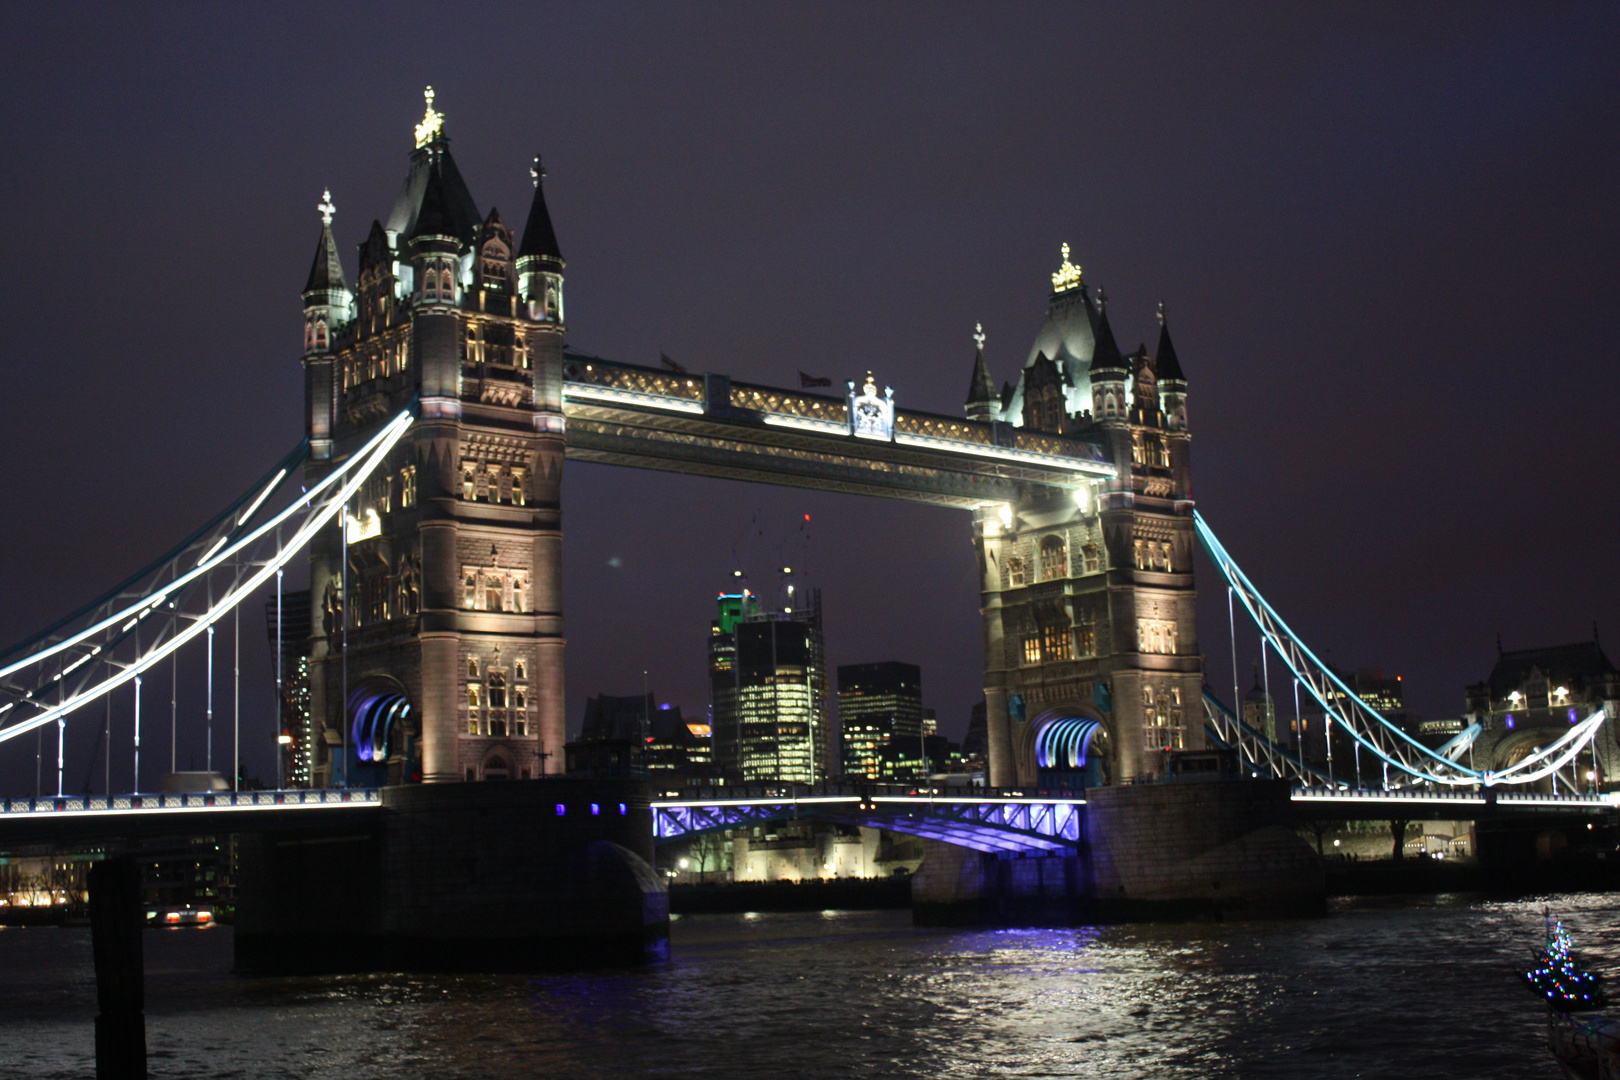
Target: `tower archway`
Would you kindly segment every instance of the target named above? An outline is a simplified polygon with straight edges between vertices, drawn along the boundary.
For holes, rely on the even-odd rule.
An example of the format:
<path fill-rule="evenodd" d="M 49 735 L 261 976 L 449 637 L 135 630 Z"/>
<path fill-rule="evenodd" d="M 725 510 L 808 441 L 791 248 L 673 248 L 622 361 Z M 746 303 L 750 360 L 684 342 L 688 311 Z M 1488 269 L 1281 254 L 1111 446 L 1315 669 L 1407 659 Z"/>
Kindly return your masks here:
<path fill-rule="evenodd" d="M 1033 783 L 1043 790 L 1076 790 L 1109 784 L 1112 779 L 1110 752 L 1112 740 L 1107 723 L 1097 709 L 1070 702 L 1046 709 L 1030 722 L 1022 725 L 1021 738 L 1015 738 L 1015 752 L 1020 764 L 1020 783 Z"/>
<path fill-rule="evenodd" d="M 376 786 L 416 779 L 419 769 L 414 763 L 416 748 L 414 710 L 407 690 L 398 680 L 386 675 L 373 675 L 365 678 L 350 691 L 346 704 L 347 733 L 349 738 L 350 783 L 354 786 Z"/>

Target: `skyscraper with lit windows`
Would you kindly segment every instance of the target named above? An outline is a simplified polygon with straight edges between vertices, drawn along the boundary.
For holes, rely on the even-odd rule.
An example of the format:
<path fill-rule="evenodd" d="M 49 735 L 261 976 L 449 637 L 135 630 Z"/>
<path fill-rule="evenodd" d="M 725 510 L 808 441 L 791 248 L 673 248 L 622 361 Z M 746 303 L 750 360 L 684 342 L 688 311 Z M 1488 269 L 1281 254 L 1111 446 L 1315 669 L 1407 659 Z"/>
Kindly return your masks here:
<path fill-rule="evenodd" d="M 721 595 L 711 631 L 710 650 L 713 747 L 717 769 L 731 782 L 750 783 L 774 781 L 812 783 L 826 778 L 833 771 L 819 590 L 810 590 L 808 610 L 761 611 L 752 593 Z"/>

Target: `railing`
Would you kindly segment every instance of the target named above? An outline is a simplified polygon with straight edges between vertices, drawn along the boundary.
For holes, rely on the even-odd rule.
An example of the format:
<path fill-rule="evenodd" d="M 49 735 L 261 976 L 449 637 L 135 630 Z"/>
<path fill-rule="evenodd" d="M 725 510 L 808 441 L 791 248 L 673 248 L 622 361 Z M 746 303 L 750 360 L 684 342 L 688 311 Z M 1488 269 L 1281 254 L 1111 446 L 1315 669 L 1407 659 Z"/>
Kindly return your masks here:
<path fill-rule="evenodd" d="M 1458 791 L 1444 791 L 1415 788 L 1388 789 L 1360 788 L 1294 787 L 1291 792 L 1293 801 L 1336 801 L 1438 803 L 1469 805 L 1511 804 L 1521 806 L 1565 806 L 1575 808 L 1620 808 L 1620 792 L 1589 794 L 1524 792 L 1489 789 Z"/>
<path fill-rule="evenodd" d="M 132 813 L 226 810 L 233 811 L 298 807 L 328 807 L 350 805 L 381 805 L 378 789 L 292 789 L 288 790 L 232 791 L 176 793 L 147 793 L 107 796 L 54 796 L 15 798 L 0 798 L 0 816 L 32 814 L 43 815 L 116 815 Z"/>

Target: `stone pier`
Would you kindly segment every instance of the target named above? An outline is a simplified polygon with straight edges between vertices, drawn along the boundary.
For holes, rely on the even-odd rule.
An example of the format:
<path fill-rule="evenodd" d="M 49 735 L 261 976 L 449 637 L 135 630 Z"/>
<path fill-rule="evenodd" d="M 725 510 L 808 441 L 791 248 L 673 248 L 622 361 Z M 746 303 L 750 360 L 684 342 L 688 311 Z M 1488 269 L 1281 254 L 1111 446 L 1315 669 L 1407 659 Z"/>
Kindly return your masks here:
<path fill-rule="evenodd" d="M 664 883 L 652 868 L 651 817 L 644 783 L 547 779 L 501 783 L 417 785 L 384 789 L 379 819 L 364 828 L 306 827 L 240 837 L 236 962 L 242 971 L 268 974 L 390 970 L 524 971 L 642 963 L 667 953 L 668 907 Z"/>
<path fill-rule="evenodd" d="M 1287 781 L 1214 780 L 1106 787 L 1088 792 L 1082 848 L 1077 854 L 1010 858 L 928 841 L 926 858 L 913 879 L 913 917 L 921 925 L 1078 923 L 1191 918 L 1267 918 L 1321 913 L 1325 902 L 1325 878 L 1319 857 L 1292 829 Z"/>

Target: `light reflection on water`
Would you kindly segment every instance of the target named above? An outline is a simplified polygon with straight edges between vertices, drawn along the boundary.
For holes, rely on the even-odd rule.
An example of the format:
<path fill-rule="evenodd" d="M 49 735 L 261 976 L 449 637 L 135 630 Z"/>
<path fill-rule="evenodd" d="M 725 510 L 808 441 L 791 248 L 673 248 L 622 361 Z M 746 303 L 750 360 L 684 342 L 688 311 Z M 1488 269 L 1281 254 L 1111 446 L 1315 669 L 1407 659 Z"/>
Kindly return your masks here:
<path fill-rule="evenodd" d="M 154 1077 L 456 1078 L 552 1075 L 563 1077 L 1034 1077 L 1143 1078 L 1421 1077 L 1425 1080 L 1553 1077 L 1557 1072 L 1544 1047 L 1541 1013 L 1516 976 L 1540 945 L 1542 900 L 1509 902 L 1443 896 L 1432 900 L 1342 903 L 1326 918 L 1302 922 L 971 931 L 913 929 L 906 911 L 689 917 L 675 922 L 671 961 L 654 969 L 540 976 L 387 976 L 247 980 L 231 975 L 229 929 L 148 933 L 148 1036 Z M 87 930 L 0 930 L 0 1074 L 44 1078 L 93 1076 L 94 989 Z M 1620 943 L 1615 897 L 1583 894 L 1552 899 L 1592 966 L 1617 971 Z"/>

